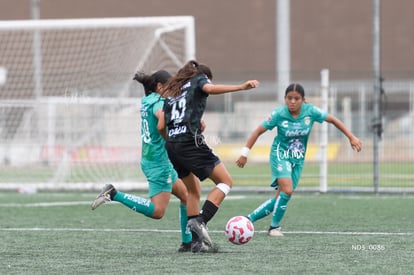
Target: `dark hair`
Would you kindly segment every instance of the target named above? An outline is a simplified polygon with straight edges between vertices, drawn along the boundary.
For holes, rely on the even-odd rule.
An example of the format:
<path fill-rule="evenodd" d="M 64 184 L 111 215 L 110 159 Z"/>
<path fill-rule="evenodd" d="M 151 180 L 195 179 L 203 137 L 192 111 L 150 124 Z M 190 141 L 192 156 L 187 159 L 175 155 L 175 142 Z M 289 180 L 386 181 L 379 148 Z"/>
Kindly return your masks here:
<path fill-rule="evenodd" d="M 155 84 L 159 83 L 164 84 L 172 77 L 170 73 L 164 70 L 160 70 L 156 72 L 153 75 L 155 83 Z"/>
<path fill-rule="evenodd" d="M 200 72 L 204 74 L 211 80 L 213 79 L 213 76 L 211 70 L 207 65 L 203 64 L 199 64 L 198 68 Z"/>
<path fill-rule="evenodd" d="M 211 81 L 212 77 L 212 73 L 211 70 L 208 66 L 204 64 L 199 64 L 196 60 L 191 60 L 185 64 L 182 68 L 178 70 L 177 74 L 168 81 L 164 87 L 162 94 L 163 97 L 176 97 L 180 95 L 182 86 L 190 79 L 195 76 L 199 74 L 205 74 Z"/>
<path fill-rule="evenodd" d="M 156 84 L 154 74 L 150 76 L 142 72 L 138 72 L 134 75 L 133 80 L 135 80 L 143 85 L 145 93 L 146 96 L 152 93 L 155 89 Z"/>
<path fill-rule="evenodd" d="M 148 75 L 142 72 L 137 72 L 134 77 L 133 80 L 135 80 L 142 84 L 144 87 L 145 95 L 147 96 L 153 92 L 157 91 L 156 90 L 157 83 L 165 84 L 171 77 L 171 74 L 164 70 L 160 70 L 150 75 Z"/>
<path fill-rule="evenodd" d="M 303 98 L 305 97 L 305 93 L 304 89 L 301 84 L 295 83 L 290 84 L 286 89 L 285 91 L 285 95 L 286 97 L 288 93 L 294 91 L 298 92 Z"/>

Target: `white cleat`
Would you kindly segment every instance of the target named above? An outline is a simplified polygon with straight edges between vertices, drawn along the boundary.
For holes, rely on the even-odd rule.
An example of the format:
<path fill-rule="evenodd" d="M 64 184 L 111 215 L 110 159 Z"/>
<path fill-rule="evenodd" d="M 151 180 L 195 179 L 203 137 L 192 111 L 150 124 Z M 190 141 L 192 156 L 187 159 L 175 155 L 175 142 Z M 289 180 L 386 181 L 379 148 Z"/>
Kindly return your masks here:
<path fill-rule="evenodd" d="M 268 231 L 268 236 L 275 237 L 279 237 L 284 236 L 282 232 L 281 233 L 281 228 L 279 227 L 273 228 L 275 227 L 270 227 Z"/>

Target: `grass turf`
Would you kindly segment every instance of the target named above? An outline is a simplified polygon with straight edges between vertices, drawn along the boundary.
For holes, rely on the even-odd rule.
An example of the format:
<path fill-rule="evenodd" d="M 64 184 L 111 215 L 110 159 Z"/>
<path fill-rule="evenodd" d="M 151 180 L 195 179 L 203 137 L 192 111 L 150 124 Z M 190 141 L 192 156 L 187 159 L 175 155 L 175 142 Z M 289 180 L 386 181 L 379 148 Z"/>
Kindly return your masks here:
<path fill-rule="evenodd" d="M 233 245 L 225 239 L 223 229 L 226 222 L 231 216 L 247 214 L 272 194 L 242 193 L 232 193 L 223 203 L 218 213 L 208 225 L 211 237 L 220 247 L 219 253 L 211 254 L 176 253 L 180 240 L 178 227 L 178 200 L 172 199 L 164 219 L 152 220 L 134 212 L 117 203 L 103 205 L 94 211 L 90 211 L 90 203 L 97 194 L 89 193 L 48 193 L 22 194 L 3 192 L 0 196 L 0 268 L 2 274 L 113 274 L 117 273 L 132 274 L 278 274 L 406 274 L 412 273 L 412 259 L 414 255 L 414 196 L 375 195 L 297 194 L 292 199 L 282 225 L 285 236 L 281 238 L 271 238 L 266 235 L 270 216 L 255 223 L 255 236 L 248 244 L 240 246 Z"/>

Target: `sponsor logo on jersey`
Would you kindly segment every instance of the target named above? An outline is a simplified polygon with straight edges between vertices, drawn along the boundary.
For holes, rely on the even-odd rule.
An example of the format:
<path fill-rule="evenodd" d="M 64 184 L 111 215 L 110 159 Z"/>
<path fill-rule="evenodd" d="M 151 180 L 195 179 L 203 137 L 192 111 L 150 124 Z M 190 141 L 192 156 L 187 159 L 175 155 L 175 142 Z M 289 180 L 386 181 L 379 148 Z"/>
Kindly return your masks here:
<path fill-rule="evenodd" d="M 310 123 L 310 116 L 309 118 L 308 116 L 304 118 L 304 121 L 305 125 L 309 125 Z"/>
<path fill-rule="evenodd" d="M 302 143 L 297 139 L 295 139 L 291 144 L 287 150 L 281 148 L 280 143 L 277 146 L 275 150 L 276 155 L 279 161 L 281 160 L 290 159 L 304 159 L 305 155 L 305 149 Z"/>
<path fill-rule="evenodd" d="M 168 132 L 168 136 L 170 137 L 184 133 L 188 132 L 187 131 L 187 128 L 184 124 L 183 126 L 179 126 L 175 128 L 169 130 Z"/>
<path fill-rule="evenodd" d="M 310 130 L 310 128 L 305 128 L 307 129 L 299 129 L 291 130 L 287 130 L 285 134 L 286 137 L 305 136 L 309 134 Z"/>
<path fill-rule="evenodd" d="M 191 87 L 191 81 L 189 81 L 183 85 L 181 89 L 184 90 L 187 88 Z"/>

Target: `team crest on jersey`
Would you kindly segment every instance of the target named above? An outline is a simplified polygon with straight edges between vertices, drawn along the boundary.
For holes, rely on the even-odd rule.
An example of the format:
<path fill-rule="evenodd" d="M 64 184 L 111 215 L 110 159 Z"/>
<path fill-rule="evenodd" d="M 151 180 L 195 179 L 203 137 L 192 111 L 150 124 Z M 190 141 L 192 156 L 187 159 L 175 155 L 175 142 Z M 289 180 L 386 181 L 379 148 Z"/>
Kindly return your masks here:
<path fill-rule="evenodd" d="M 308 116 L 304 118 L 304 121 L 305 125 L 309 125 L 310 123 L 310 116 L 309 118 Z"/>
<path fill-rule="evenodd" d="M 277 113 L 275 111 L 271 111 L 273 112 L 267 117 L 267 121 L 271 121 L 272 117 Z"/>

